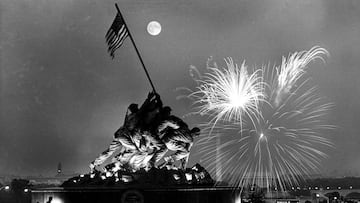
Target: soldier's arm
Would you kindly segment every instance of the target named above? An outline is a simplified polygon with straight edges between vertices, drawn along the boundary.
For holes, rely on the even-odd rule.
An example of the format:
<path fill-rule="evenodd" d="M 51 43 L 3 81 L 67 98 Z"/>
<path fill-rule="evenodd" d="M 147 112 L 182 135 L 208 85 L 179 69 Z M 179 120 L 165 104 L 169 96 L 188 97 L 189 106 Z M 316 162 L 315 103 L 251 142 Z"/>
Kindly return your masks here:
<path fill-rule="evenodd" d="M 193 143 L 193 139 L 190 134 L 189 132 L 182 130 L 177 130 L 177 132 L 178 133 L 174 134 L 173 139 L 177 141 L 177 142 L 188 143 L 186 144 L 190 143 Z"/>
<path fill-rule="evenodd" d="M 170 120 L 175 123 L 180 127 L 185 129 L 189 127 L 188 126 L 183 120 L 176 116 L 172 115 L 173 116 L 170 116 L 169 120 Z"/>
<path fill-rule="evenodd" d="M 143 110 L 142 111 L 148 107 L 151 102 L 152 98 L 154 97 L 154 93 L 152 92 L 150 92 L 147 97 L 143 104 L 141 106 L 139 110 Z"/>
<path fill-rule="evenodd" d="M 158 130 L 160 133 L 168 129 L 178 129 L 180 126 L 175 122 L 171 120 L 164 120 L 166 121 L 162 122 L 158 128 Z"/>

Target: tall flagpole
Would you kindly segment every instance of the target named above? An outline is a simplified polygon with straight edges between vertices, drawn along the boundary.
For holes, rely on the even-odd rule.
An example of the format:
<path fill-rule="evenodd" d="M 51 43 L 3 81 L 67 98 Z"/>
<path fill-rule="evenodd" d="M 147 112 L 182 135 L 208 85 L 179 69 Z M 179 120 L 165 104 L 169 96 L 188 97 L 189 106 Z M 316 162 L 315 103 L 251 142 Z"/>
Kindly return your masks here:
<path fill-rule="evenodd" d="M 127 30 L 132 43 L 134 47 L 139 58 L 143 68 L 149 81 L 154 92 L 155 94 L 156 92 L 156 91 L 151 79 L 147 70 L 145 66 L 141 56 L 137 48 L 133 38 L 127 25 L 126 24 L 125 20 L 122 15 L 118 6 L 116 2 L 115 5 L 115 6 L 118 12 L 122 19 L 124 19 L 124 24 Z"/>

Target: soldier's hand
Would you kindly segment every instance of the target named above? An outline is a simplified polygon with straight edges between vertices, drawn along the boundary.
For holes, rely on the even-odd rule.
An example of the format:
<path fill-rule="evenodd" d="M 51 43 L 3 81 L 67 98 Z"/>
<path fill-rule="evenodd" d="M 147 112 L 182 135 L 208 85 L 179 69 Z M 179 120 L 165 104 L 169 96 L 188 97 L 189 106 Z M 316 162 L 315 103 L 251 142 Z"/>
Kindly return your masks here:
<path fill-rule="evenodd" d="M 155 92 L 153 93 L 156 99 L 160 99 L 160 95 L 157 93 Z"/>
<path fill-rule="evenodd" d="M 155 92 L 149 92 L 147 98 L 149 99 L 153 97 L 154 93 Z"/>

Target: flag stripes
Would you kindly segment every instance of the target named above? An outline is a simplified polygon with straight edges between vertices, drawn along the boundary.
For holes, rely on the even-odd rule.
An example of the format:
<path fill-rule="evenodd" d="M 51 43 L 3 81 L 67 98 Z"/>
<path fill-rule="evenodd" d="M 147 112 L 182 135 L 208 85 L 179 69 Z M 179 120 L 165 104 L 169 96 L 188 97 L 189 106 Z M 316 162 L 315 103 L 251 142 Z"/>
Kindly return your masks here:
<path fill-rule="evenodd" d="M 109 51 L 111 57 L 114 58 L 115 55 L 114 54 L 117 49 L 120 48 L 126 38 L 129 34 L 129 33 L 125 24 L 124 21 L 119 13 L 118 12 L 110 28 L 107 32 L 105 37 L 108 45 L 108 53 Z"/>

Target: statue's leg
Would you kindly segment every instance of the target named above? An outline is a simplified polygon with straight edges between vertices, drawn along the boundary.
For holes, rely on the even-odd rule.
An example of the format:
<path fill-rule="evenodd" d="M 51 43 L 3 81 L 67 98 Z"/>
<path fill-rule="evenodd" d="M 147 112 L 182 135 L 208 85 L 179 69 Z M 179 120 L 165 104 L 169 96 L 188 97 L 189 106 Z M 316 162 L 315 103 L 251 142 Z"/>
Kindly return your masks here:
<path fill-rule="evenodd" d="M 149 170 L 150 166 L 149 165 L 150 160 L 152 156 L 145 152 L 137 152 L 130 160 L 132 168 L 136 170 L 142 169 Z"/>
<path fill-rule="evenodd" d="M 124 147 L 122 147 L 117 155 L 113 157 L 111 162 L 113 163 L 118 162 L 122 159 L 121 158 L 126 151 L 126 148 Z"/>
<path fill-rule="evenodd" d="M 121 148 L 121 143 L 116 139 L 114 139 L 111 143 L 108 149 L 101 153 L 99 157 L 97 158 L 92 162 L 91 162 L 90 167 L 93 171 L 95 168 L 95 167 L 100 165 L 104 163 L 114 152 L 120 148 Z"/>
<path fill-rule="evenodd" d="M 115 158 L 118 163 L 120 163 L 120 169 L 122 169 L 126 170 L 131 165 L 130 163 L 130 159 L 138 152 L 135 150 L 127 149 L 122 152 L 123 153 L 118 154 Z"/>
<path fill-rule="evenodd" d="M 128 164 L 129 168 L 133 171 L 136 171 L 142 168 L 147 168 L 147 167 L 150 157 L 147 158 L 148 154 L 146 152 L 136 151 L 135 151 L 129 159 Z"/>
<path fill-rule="evenodd" d="M 164 157 L 164 162 L 157 167 L 160 168 L 166 167 L 168 168 L 173 165 L 174 161 L 175 160 L 171 157 L 173 156 L 166 156 L 168 157 Z"/>
<path fill-rule="evenodd" d="M 185 167 L 186 167 L 189 155 L 190 152 L 185 148 L 181 148 L 183 149 L 177 151 L 177 152 L 170 156 L 172 156 L 172 157 L 175 161 L 180 160 L 181 164 L 180 163 L 180 168 L 185 169 Z"/>
<path fill-rule="evenodd" d="M 101 153 L 100 156 L 90 163 L 91 174 L 95 169 L 95 167 L 100 165 L 104 163 L 115 151 L 121 148 L 121 146 L 123 146 L 129 148 L 133 148 L 134 144 L 133 144 L 131 139 L 130 138 L 128 130 L 127 131 L 124 127 L 121 127 L 115 132 L 115 136 L 108 149 Z"/>
<path fill-rule="evenodd" d="M 178 146 L 176 141 L 168 139 L 168 141 L 167 139 L 165 143 L 166 149 L 166 150 L 162 156 L 164 156 L 168 150 L 175 151 L 176 151 L 180 150 L 179 146 Z M 163 168 L 162 167 L 171 165 L 175 162 L 174 157 L 173 155 L 168 155 L 170 156 L 164 157 L 164 164 L 163 162 L 160 166 L 159 164 L 159 168 Z"/>
<path fill-rule="evenodd" d="M 193 142 L 183 145 L 185 146 L 184 150 L 184 154 L 186 154 L 186 156 L 185 157 L 181 159 L 181 166 L 183 169 L 187 169 L 186 168 L 188 161 L 190 153 L 190 150 L 193 144 Z"/>
<path fill-rule="evenodd" d="M 164 147 L 159 150 L 155 150 L 154 153 L 154 154 L 150 160 L 150 164 L 153 166 L 161 160 L 167 152 L 168 150 L 164 144 Z M 157 166 L 159 167 L 160 168 L 164 165 L 162 164 Z"/>
<path fill-rule="evenodd" d="M 121 136 L 117 137 L 117 139 L 121 144 L 122 145 L 127 149 L 133 150 L 137 150 L 137 148 L 135 144 L 132 139 L 131 140 L 130 134 L 124 134 Z"/>
<path fill-rule="evenodd" d="M 182 169 L 186 169 L 186 167 L 188 162 L 189 156 L 189 152 L 188 155 L 180 160 L 181 162 L 181 167 Z"/>
<path fill-rule="evenodd" d="M 161 160 L 168 150 L 165 144 L 159 139 L 152 137 L 150 139 L 151 144 L 152 144 L 154 149 L 153 153 L 151 153 L 152 156 L 149 162 L 151 167 L 155 165 L 155 163 L 159 162 Z"/>

